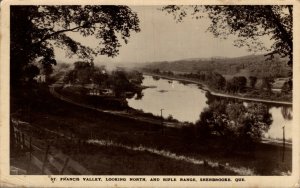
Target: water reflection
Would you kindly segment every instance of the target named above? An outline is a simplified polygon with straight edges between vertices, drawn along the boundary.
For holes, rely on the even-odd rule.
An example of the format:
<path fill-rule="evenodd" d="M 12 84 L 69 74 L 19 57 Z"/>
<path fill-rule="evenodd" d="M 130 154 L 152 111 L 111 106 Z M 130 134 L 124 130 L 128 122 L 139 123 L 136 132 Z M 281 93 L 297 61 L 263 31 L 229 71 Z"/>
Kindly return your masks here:
<path fill-rule="evenodd" d="M 283 106 L 282 108 L 281 106 L 281 111 L 282 115 L 285 120 L 292 120 L 292 108 L 291 107 Z"/>
<path fill-rule="evenodd" d="M 163 117 L 167 118 L 170 114 L 176 119 L 183 122 L 185 121 L 195 123 L 199 118 L 205 107 L 208 107 L 208 104 L 215 100 L 224 100 L 229 102 L 231 99 L 218 98 L 210 96 L 204 91 L 198 88 L 197 84 L 184 84 L 177 81 L 171 81 L 164 79 L 153 78 L 153 77 L 144 75 L 143 86 L 157 86 L 154 88 L 150 88 L 144 89 L 140 95 L 127 100 L 130 107 L 143 110 L 145 112 L 149 113 L 149 112 L 159 116 L 160 114 L 160 109 L 164 109 Z M 285 136 L 287 139 L 291 139 L 292 127 L 292 107 L 284 105 L 275 105 L 267 104 L 269 112 L 272 116 L 273 121 L 268 132 L 265 136 L 272 138 L 282 138 L 282 126 L 286 125 L 285 126 Z"/>
<path fill-rule="evenodd" d="M 268 137 L 282 139 L 283 137 L 283 131 L 282 127 L 285 126 L 285 138 L 287 139 L 291 139 L 292 137 L 292 107 L 270 107 L 269 111 L 272 115 L 273 119 L 273 122 L 268 132 L 265 136 Z M 285 113 L 288 112 L 288 115 Z"/>
<path fill-rule="evenodd" d="M 180 121 L 196 122 L 199 119 L 199 115 L 203 108 L 208 106 L 206 103 L 207 99 L 203 90 L 199 90 L 197 85 L 193 84 L 188 85 L 184 85 L 176 81 L 169 82 L 168 80 L 164 79 L 155 80 L 149 76 L 144 76 L 143 85 L 146 86 L 156 86 L 156 88 L 148 88 L 143 90 L 143 97 L 139 100 L 132 99 L 128 99 L 128 105 L 136 109 L 141 109 L 145 112 L 149 112 L 156 115 L 160 115 L 160 109 L 164 109 L 163 113 L 163 117 L 167 118 L 170 114 L 176 119 Z"/>

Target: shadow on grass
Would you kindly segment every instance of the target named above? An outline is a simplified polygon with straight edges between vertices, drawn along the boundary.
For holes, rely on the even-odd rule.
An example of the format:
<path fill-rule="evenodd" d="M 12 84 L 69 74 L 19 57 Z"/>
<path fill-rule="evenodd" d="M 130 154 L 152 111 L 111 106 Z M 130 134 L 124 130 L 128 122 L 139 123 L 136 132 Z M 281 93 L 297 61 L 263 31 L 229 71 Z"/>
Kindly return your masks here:
<path fill-rule="evenodd" d="M 228 152 L 222 141 L 217 139 L 209 140 L 203 140 L 195 139 L 194 132 L 188 129 L 184 130 L 175 128 L 165 128 L 163 134 L 159 126 L 153 124 L 104 113 L 70 104 L 53 97 L 49 92 L 48 88 L 45 86 L 26 92 L 21 90 L 22 95 L 13 95 L 19 91 L 14 91 L 11 97 L 11 117 L 25 121 L 36 127 L 49 130 L 60 133 L 68 137 L 75 137 L 84 140 L 92 139 L 105 140 L 110 140 L 116 143 L 132 147 L 137 147 L 141 145 L 147 148 L 154 148 L 158 150 L 165 150 L 178 155 L 182 155 L 199 160 L 214 161 L 226 166 L 228 164 L 233 167 L 243 169 L 250 169 L 256 175 L 279 175 L 286 174 L 291 170 L 292 164 L 292 153 L 291 149 L 286 148 L 285 155 L 285 161 L 282 162 L 282 147 L 258 143 L 252 152 L 238 151 L 232 153 Z M 159 175 L 163 174 L 174 175 L 230 175 L 232 171 L 217 169 L 204 169 L 197 165 L 188 163 L 184 161 L 179 162 L 171 159 L 147 152 L 143 152 L 131 151 L 125 148 L 121 148 L 101 146 L 93 146 L 83 147 L 78 151 L 71 148 L 76 148 L 76 143 L 61 142 L 57 142 L 57 146 L 63 149 L 65 153 L 69 153 L 77 160 L 96 174 L 144 174 Z M 47 134 L 42 134 L 37 131 L 32 131 L 33 136 L 46 140 Z M 127 165 L 132 165 L 129 171 Z"/>

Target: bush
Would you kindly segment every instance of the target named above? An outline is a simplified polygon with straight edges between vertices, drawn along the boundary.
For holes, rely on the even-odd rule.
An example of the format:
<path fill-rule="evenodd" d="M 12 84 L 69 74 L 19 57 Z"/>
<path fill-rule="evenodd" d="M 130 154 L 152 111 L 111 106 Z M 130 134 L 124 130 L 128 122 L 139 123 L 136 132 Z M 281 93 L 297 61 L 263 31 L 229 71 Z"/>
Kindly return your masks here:
<path fill-rule="evenodd" d="M 223 138 L 225 144 L 233 147 L 248 148 L 251 144 L 251 143 L 260 141 L 264 132 L 268 130 L 270 125 L 272 122 L 272 118 L 267 106 L 263 104 L 259 103 L 249 103 L 247 107 L 240 102 L 231 102 L 227 103 L 221 100 L 212 102 L 200 115 L 200 120 L 196 124 L 198 134 L 200 138 L 208 138 L 213 135 L 217 135 Z"/>

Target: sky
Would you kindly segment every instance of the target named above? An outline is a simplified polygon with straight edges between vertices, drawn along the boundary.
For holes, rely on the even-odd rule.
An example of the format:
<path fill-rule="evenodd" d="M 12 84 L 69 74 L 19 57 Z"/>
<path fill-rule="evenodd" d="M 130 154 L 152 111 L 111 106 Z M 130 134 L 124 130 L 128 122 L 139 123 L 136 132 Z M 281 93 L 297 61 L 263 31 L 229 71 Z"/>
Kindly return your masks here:
<path fill-rule="evenodd" d="M 118 56 L 114 58 L 109 58 L 106 56 L 99 56 L 95 59 L 95 63 L 109 63 L 132 62 L 136 63 L 143 62 L 168 61 L 193 58 L 227 57 L 238 57 L 253 54 L 253 52 L 249 52 L 246 48 L 238 48 L 233 45 L 233 40 L 237 38 L 234 36 L 230 36 L 225 40 L 214 37 L 210 32 L 206 31 L 210 23 L 210 20 L 206 18 L 200 19 L 194 19 L 190 16 L 186 17 L 183 22 L 177 23 L 171 15 L 159 10 L 160 6 L 131 6 L 131 9 L 136 12 L 139 18 L 141 31 L 138 33 L 132 33 L 130 38 L 128 44 L 121 43 L 120 51 Z M 93 37 L 84 38 L 75 33 L 70 36 L 86 45 L 93 47 L 97 44 Z M 73 62 L 74 59 L 66 59 L 63 51 L 56 50 L 56 59 L 66 62 Z M 263 39 L 266 46 L 270 46 L 270 39 L 268 38 Z"/>

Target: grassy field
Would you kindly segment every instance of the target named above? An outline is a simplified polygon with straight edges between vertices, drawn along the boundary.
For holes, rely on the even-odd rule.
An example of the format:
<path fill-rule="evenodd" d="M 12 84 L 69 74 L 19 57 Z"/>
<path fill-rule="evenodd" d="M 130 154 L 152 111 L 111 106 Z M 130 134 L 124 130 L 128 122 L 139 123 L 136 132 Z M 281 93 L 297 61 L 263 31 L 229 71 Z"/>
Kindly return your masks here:
<path fill-rule="evenodd" d="M 163 133 L 159 126 L 148 123 L 109 114 L 87 109 L 67 103 L 53 97 L 49 92 L 47 87 L 35 89 L 35 94 L 29 94 L 21 98 L 11 96 L 11 110 L 13 117 L 29 123 L 37 127 L 44 128 L 67 135 L 72 135 L 84 140 L 92 139 L 101 139 L 108 140 L 128 146 L 135 147 L 141 146 L 149 148 L 154 148 L 158 150 L 164 150 L 181 155 L 197 159 L 210 161 L 225 165 L 227 163 L 230 167 L 234 167 L 240 169 L 248 169 L 259 175 L 278 175 L 291 171 L 291 149 L 286 148 L 285 155 L 285 161 L 281 162 L 282 150 L 280 147 L 263 144 L 258 144 L 253 152 L 228 152 L 226 149 L 226 143 L 216 140 L 201 141 L 194 139 L 192 131 L 173 128 L 164 128 Z M 107 148 L 95 145 L 86 148 L 89 148 L 76 153 L 67 148 L 76 147 L 76 143 L 70 146 L 66 143 L 61 143 L 56 146 L 61 148 L 64 152 L 69 153 L 95 174 L 136 174 L 190 174 L 209 175 L 221 174 L 225 175 L 234 173 L 231 171 L 198 167 L 200 165 L 188 164 L 146 152 L 129 151 L 123 148 Z M 151 161 L 151 167 L 147 165 L 146 161 Z M 131 169 L 125 165 L 132 165 Z M 145 170 L 146 165 L 149 169 Z M 34 136 L 39 136 L 38 133 Z"/>
<path fill-rule="evenodd" d="M 116 147 L 94 146 L 90 145 L 83 153 L 73 154 L 74 159 L 82 162 L 82 165 L 89 169 L 94 174 L 121 175 L 171 175 L 221 175 L 226 174 L 231 175 L 235 175 L 235 173 L 228 170 L 223 169 L 215 168 L 209 166 L 193 164 L 183 161 L 171 159 L 147 152 L 142 152 L 125 149 Z"/>

